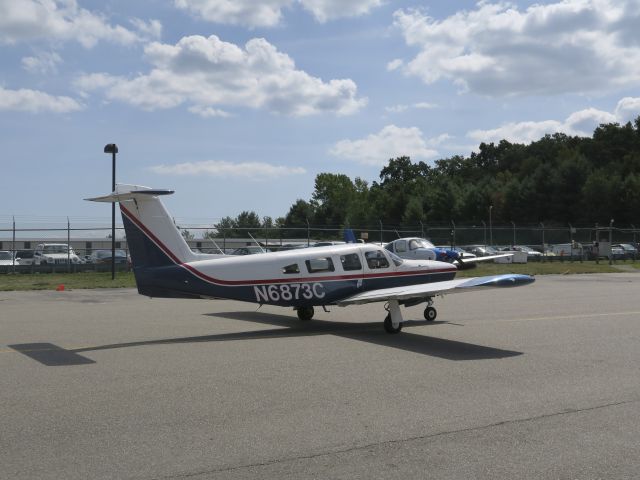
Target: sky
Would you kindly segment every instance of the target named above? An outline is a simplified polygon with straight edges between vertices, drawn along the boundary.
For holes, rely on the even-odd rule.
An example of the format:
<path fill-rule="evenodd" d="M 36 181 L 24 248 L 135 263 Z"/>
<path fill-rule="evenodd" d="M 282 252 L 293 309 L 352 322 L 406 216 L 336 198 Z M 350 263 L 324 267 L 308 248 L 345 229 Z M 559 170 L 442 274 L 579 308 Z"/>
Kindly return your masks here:
<path fill-rule="evenodd" d="M 640 0 L 491 1 L 347 0 L 140 0 L 0 0 L 0 143 L 1 151 L 0 228 L 14 217 L 25 222 L 59 218 L 110 220 L 110 206 L 82 201 L 111 191 L 111 156 L 103 153 L 104 144 L 117 143 L 117 181 L 177 191 L 164 202 L 179 223 L 212 222 L 247 210 L 275 218 L 284 215 L 298 198 L 310 200 L 316 174 L 329 171 L 374 182 L 389 159 L 405 155 L 422 162 L 472 153 L 481 142 L 509 141 L 527 143 L 554 132 L 588 136 L 599 123 L 627 122 L 640 114 Z"/>

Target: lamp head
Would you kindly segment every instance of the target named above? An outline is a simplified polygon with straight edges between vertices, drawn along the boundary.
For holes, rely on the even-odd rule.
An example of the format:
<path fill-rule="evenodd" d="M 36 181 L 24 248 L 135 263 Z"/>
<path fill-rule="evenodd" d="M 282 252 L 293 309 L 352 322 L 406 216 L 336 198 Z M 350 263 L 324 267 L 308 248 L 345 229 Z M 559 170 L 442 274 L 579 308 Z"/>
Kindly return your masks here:
<path fill-rule="evenodd" d="M 118 148 L 116 144 L 106 144 L 104 148 L 104 153 L 118 153 Z"/>

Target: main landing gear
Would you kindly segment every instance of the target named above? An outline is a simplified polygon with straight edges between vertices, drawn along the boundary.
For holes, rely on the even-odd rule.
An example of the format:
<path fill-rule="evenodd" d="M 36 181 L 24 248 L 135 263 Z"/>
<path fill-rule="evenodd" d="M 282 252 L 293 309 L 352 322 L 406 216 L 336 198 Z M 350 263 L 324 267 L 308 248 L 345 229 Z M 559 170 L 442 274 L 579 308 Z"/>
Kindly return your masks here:
<path fill-rule="evenodd" d="M 297 315 L 300 321 L 309 321 L 313 318 L 314 314 L 314 310 L 313 306 L 303 306 L 297 308 Z"/>
<path fill-rule="evenodd" d="M 402 329 L 402 324 L 403 320 L 399 302 L 396 300 L 391 300 L 384 306 L 388 313 L 384 321 L 384 328 L 387 333 L 394 334 L 399 333 Z M 433 302 L 432 298 L 427 298 L 427 306 L 424 311 L 424 317 L 426 321 L 431 322 L 435 320 L 437 316 L 437 310 L 432 306 Z"/>
<path fill-rule="evenodd" d="M 433 304 L 433 300 L 429 297 L 427 300 L 427 306 L 425 309 L 423 314 L 426 321 L 431 322 L 435 320 L 437 316 L 437 310 L 432 306 Z"/>

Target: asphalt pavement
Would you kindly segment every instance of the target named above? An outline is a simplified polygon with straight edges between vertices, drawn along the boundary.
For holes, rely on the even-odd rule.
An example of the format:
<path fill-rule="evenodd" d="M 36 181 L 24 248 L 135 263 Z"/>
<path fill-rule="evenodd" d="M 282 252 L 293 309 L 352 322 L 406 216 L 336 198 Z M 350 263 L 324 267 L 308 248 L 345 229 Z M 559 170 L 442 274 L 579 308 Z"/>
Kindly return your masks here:
<path fill-rule="evenodd" d="M 317 311 L 312 322 L 300 322 L 292 310 L 225 301 L 148 299 L 131 290 L 82 290 L 55 292 L 0 292 L 0 478 L 15 479 L 183 479 L 305 479 L 309 478 L 352 479 L 637 479 L 640 475 L 640 273 L 598 275 L 543 276 L 530 286 L 438 297 L 438 319 L 430 325 L 423 320 L 421 306 L 404 309 L 405 327 L 400 335 L 385 334 L 382 324 L 385 314 L 381 303 Z"/>

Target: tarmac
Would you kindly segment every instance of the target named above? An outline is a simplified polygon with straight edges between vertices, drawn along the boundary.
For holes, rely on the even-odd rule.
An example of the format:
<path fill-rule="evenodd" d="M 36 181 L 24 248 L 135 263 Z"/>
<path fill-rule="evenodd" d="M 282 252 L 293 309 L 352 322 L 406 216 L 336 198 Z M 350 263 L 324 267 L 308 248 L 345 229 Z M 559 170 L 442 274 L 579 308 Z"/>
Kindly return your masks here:
<path fill-rule="evenodd" d="M 640 273 L 540 276 L 533 285 L 511 289 L 480 291 L 435 299 L 439 317 L 432 324 L 422 320 L 422 306 L 404 309 L 405 327 L 398 336 L 384 333 L 382 303 L 319 311 L 312 322 L 300 322 L 292 310 L 227 301 L 149 299 L 127 289 L 20 292 L 0 292 L 0 479 L 272 479 L 636 479 L 640 474 Z"/>

